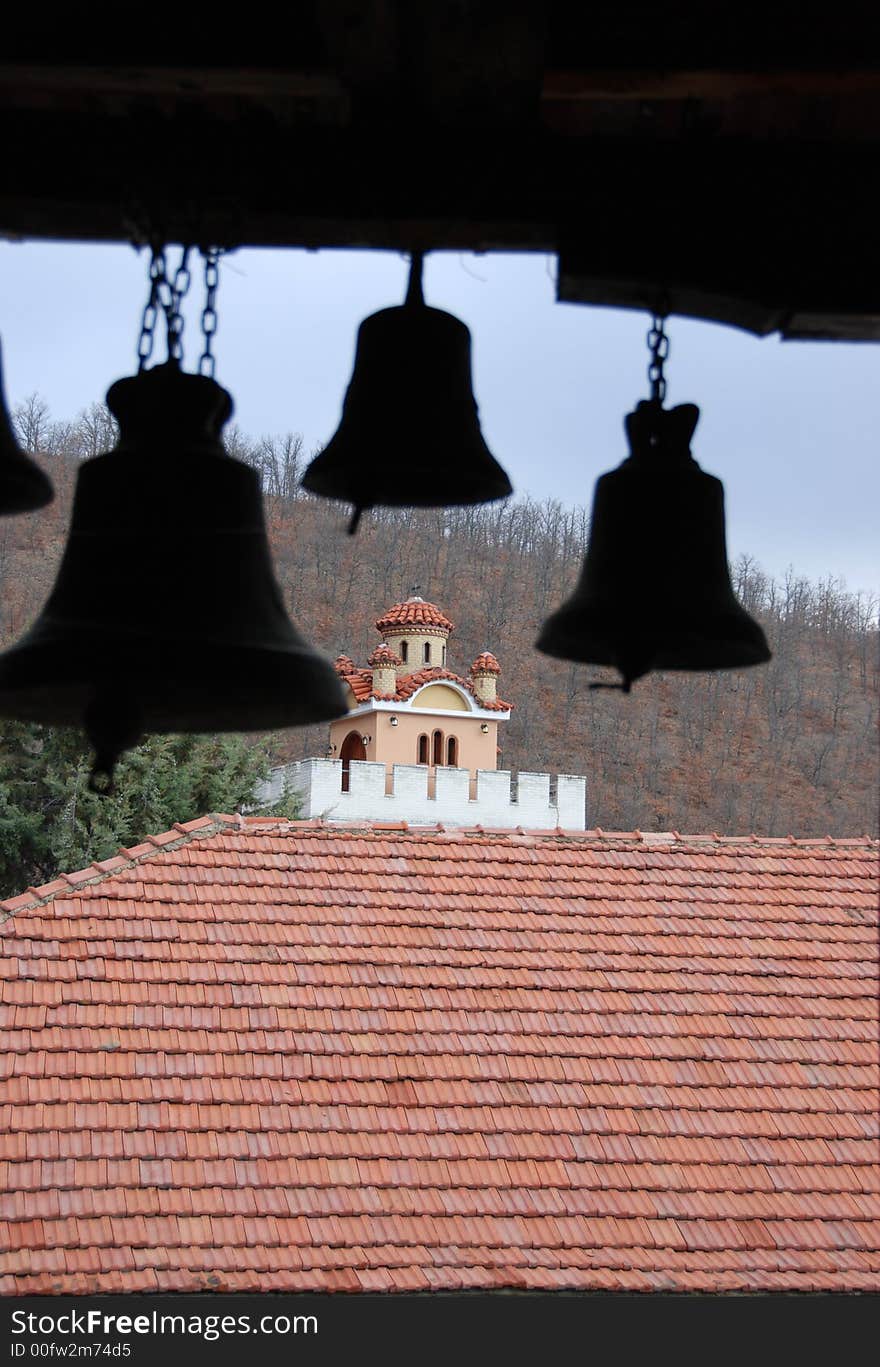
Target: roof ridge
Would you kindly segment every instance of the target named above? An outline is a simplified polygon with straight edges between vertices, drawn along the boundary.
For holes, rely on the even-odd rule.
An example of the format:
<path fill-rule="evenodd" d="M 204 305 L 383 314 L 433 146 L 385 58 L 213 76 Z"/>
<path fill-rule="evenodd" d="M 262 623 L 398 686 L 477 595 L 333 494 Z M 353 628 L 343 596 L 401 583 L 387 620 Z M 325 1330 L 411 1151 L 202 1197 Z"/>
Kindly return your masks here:
<path fill-rule="evenodd" d="M 852 837 L 813 836 L 809 837 L 744 835 L 726 836 L 716 832 L 688 835 L 676 832 L 607 831 L 599 827 L 583 830 L 486 827 L 480 824 L 450 828 L 441 823 L 356 819 L 329 822 L 318 818 L 305 819 L 220 813 L 211 813 L 184 823 L 176 822 L 169 830 L 145 837 L 138 845 L 120 848 L 116 855 L 94 861 L 84 868 L 61 874 L 46 884 L 27 887 L 23 893 L 0 901 L 0 926 L 17 912 L 52 902 L 59 894 L 95 885 L 162 852 L 182 847 L 194 839 L 230 831 L 285 829 L 301 832 L 325 833 L 338 831 L 383 834 L 395 832 L 423 837 L 435 835 L 454 840 L 473 838 L 512 838 L 521 844 L 523 839 L 585 843 L 591 841 L 609 845 L 671 849 L 684 846 L 731 847 L 754 850 L 785 847 L 794 848 L 880 847 L 880 838 L 868 835 Z"/>
<path fill-rule="evenodd" d="M 436 833 L 448 836 L 479 835 L 487 834 L 508 836 L 525 835 L 559 839 L 595 840 L 641 846 L 716 845 L 752 848 L 778 847 L 810 848 L 880 846 L 880 838 L 869 834 L 843 837 L 821 836 L 797 837 L 791 836 L 723 835 L 716 832 L 685 834 L 675 831 L 607 831 L 599 827 L 586 829 L 507 827 L 491 827 L 478 824 L 450 827 L 442 823 L 398 820 L 390 822 L 367 818 L 327 821 L 320 818 L 254 818 L 246 818 L 248 824 L 259 822 L 281 824 L 293 829 L 348 830 L 370 830 L 384 833 L 390 826 L 395 829 L 405 829 L 420 835 Z"/>
<path fill-rule="evenodd" d="M 51 903 L 61 893 L 93 886 L 121 871 L 136 866 L 159 853 L 180 848 L 194 839 L 232 829 L 242 830 L 246 819 L 237 814 L 211 813 L 184 823 L 176 822 L 169 830 L 145 837 L 139 844 L 129 847 L 120 846 L 117 854 L 102 860 L 95 860 L 85 868 L 57 875 L 54 879 L 43 885 L 31 885 L 22 893 L 10 898 L 0 900 L 0 926 L 10 919 L 16 912 Z M 259 818 L 271 823 L 273 818 Z"/>

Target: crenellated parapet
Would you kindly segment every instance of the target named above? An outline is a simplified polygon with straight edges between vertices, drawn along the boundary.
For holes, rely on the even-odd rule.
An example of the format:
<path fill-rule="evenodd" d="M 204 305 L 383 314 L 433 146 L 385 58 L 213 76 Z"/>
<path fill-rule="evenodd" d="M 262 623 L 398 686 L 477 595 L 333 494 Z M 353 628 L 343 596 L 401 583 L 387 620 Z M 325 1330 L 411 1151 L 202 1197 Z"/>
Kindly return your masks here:
<path fill-rule="evenodd" d="M 302 817 L 338 821 L 365 820 L 369 821 L 404 820 L 411 824 L 435 824 L 542 830 L 584 830 L 586 826 L 586 781 L 583 776 L 522 773 L 515 777 L 508 771 L 478 770 L 474 777 L 464 768 L 440 767 L 433 771 L 424 765 L 394 765 L 390 776 L 381 762 L 351 761 L 344 774 L 341 760 L 312 758 L 281 766 L 256 790 L 255 805 L 264 806 L 280 800 L 286 791 L 299 795 Z"/>

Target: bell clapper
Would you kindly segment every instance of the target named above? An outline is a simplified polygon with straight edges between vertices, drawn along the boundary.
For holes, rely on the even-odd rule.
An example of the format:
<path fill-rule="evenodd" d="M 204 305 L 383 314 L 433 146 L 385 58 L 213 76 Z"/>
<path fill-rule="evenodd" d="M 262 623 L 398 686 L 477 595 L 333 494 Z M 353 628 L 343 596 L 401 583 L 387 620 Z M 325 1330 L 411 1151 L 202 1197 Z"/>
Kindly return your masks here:
<path fill-rule="evenodd" d="M 96 755 L 91 769 L 88 782 L 88 791 L 100 796 L 111 796 L 115 794 L 114 773 L 116 758 L 109 759 L 105 757 L 101 763 Z"/>
<path fill-rule="evenodd" d="M 121 755 L 140 741 L 143 733 L 140 709 L 130 694 L 106 687 L 95 692 L 85 709 L 83 719 L 86 734 L 95 752 L 88 785 L 90 791 L 102 796 L 111 796 L 114 792 L 114 771 Z"/>
<path fill-rule="evenodd" d="M 351 536 L 355 535 L 357 531 L 362 515 L 365 510 L 363 506 L 357 505 L 353 511 L 352 516 L 347 528 L 347 534 Z"/>

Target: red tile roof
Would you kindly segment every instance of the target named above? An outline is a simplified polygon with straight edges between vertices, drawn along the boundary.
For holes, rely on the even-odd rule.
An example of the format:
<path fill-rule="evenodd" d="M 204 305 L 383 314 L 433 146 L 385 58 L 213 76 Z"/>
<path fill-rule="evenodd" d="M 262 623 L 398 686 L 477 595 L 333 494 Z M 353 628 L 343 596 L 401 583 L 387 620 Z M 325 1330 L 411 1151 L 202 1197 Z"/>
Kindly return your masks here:
<path fill-rule="evenodd" d="M 362 669 L 352 664 L 347 656 L 339 656 L 335 665 L 337 672 L 350 687 L 358 704 L 374 699 L 384 701 L 408 701 L 421 688 L 430 683 L 446 680 L 457 683 L 473 697 L 481 709 L 492 711 L 511 711 L 514 705 L 499 699 L 487 701 L 477 698 L 472 680 L 458 675 L 442 667 L 425 667 L 406 675 L 399 676 L 396 681 L 396 691 L 388 693 L 374 691 L 371 669 Z"/>
<path fill-rule="evenodd" d="M 478 831 L 336 826 L 217 817 L 192 822 L 2 904 L 3 1104 L 0 1108 L 0 1185 L 5 1234 L 0 1244 L 0 1294 L 224 1290 L 257 1291 L 500 1288 L 723 1291 L 880 1289 L 880 1168 L 878 1164 L 877 843 Z"/>
<path fill-rule="evenodd" d="M 345 683 L 350 687 L 358 704 L 365 702 L 372 696 L 373 690 L 372 670 L 359 668 L 346 656 L 340 656 L 335 663 L 336 670 Z"/>
<path fill-rule="evenodd" d="M 458 675 L 442 667 L 425 667 L 397 679 L 397 699 L 404 701 L 410 699 L 419 689 L 429 683 L 447 680 L 457 683 L 474 697 L 480 708 L 491 711 L 505 711 L 512 710 L 512 704 L 501 700 L 485 701 L 476 697 L 473 681 Z"/>
<path fill-rule="evenodd" d="M 389 665 L 395 667 L 400 666 L 402 662 L 401 658 L 384 643 L 384 642 L 375 648 L 369 657 L 368 662 L 369 666 L 384 665 Z"/>
<path fill-rule="evenodd" d="M 410 626 L 434 628 L 446 633 L 451 633 L 454 629 L 453 623 L 441 611 L 437 606 L 418 597 L 413 597 L 404 602 L 393 605 L 375 623 L 377 630 L 383 635 L 400 628 Z"/>
<path fill-rule="evenodd" d="M 486 673 L 495 674 L 497 675 L 501 673 L 501 668 L 495 656 L 490 652 L 484 650 L 476 659 L 471 666 L 471 674 Z"/>

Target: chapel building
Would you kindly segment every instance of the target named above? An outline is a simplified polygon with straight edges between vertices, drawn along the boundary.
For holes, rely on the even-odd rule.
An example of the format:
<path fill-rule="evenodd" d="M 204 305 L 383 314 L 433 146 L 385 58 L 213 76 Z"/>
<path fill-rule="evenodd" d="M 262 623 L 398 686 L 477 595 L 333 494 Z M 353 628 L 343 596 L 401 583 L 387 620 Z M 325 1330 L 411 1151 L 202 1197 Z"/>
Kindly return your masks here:
<path fill-rule="evenodd" d="M 497 698 L 497 680 L 502 670 L 493 654 L 485 650 L 473 661 L 465 677 L 447 667 L 448 640 L 455 626 L 437 606 L 424 600 L 414 589 L 408 600 L 393 605 L 374 623 L 383 641 L 371 652 L 365 668 L 358 668 L 348 656 L 340 655 L 334 665 L 348 692 L 352 710 L 330 726 L 331 756 L 341 759 L 343 788 L 348 791 L 351 760 L 366 760 L 385 764 L 390 791 L 394 765 L 422 765 L 429 769 L 429 793 L 436 790 L 436 768 L 447 767 L 468 770 L 470 797 L 475 797 L 478 771 L 497 771 L 500 752 L 498 726 L 511 716 L 511 704 Z"/>
<path fill-rule="evenodd" d="M 499 662 L 490 650 L 483 650 L 463 674 L 453 671 L 448 653 L 454 626 L 448 615 L 413 588 L 408 598 L 391 606 L 375 620 L 380 639 L 362 667 L 344 653 L 334 663 L 348 696 L 349 712 L 330 724 L 327 755 L 282 766 L 257 790 L 256 803 L 267 806 L 287 793 L 297 794 L 301 816 L 334 821 L 361 819 L 512 829 L 585 829 L 586 819 L 586 780 L 578 775 L 512 774 L 499 766 L 502 749 L 499 728 L 509 721 L 513 704 L 498 697 Z"/>

